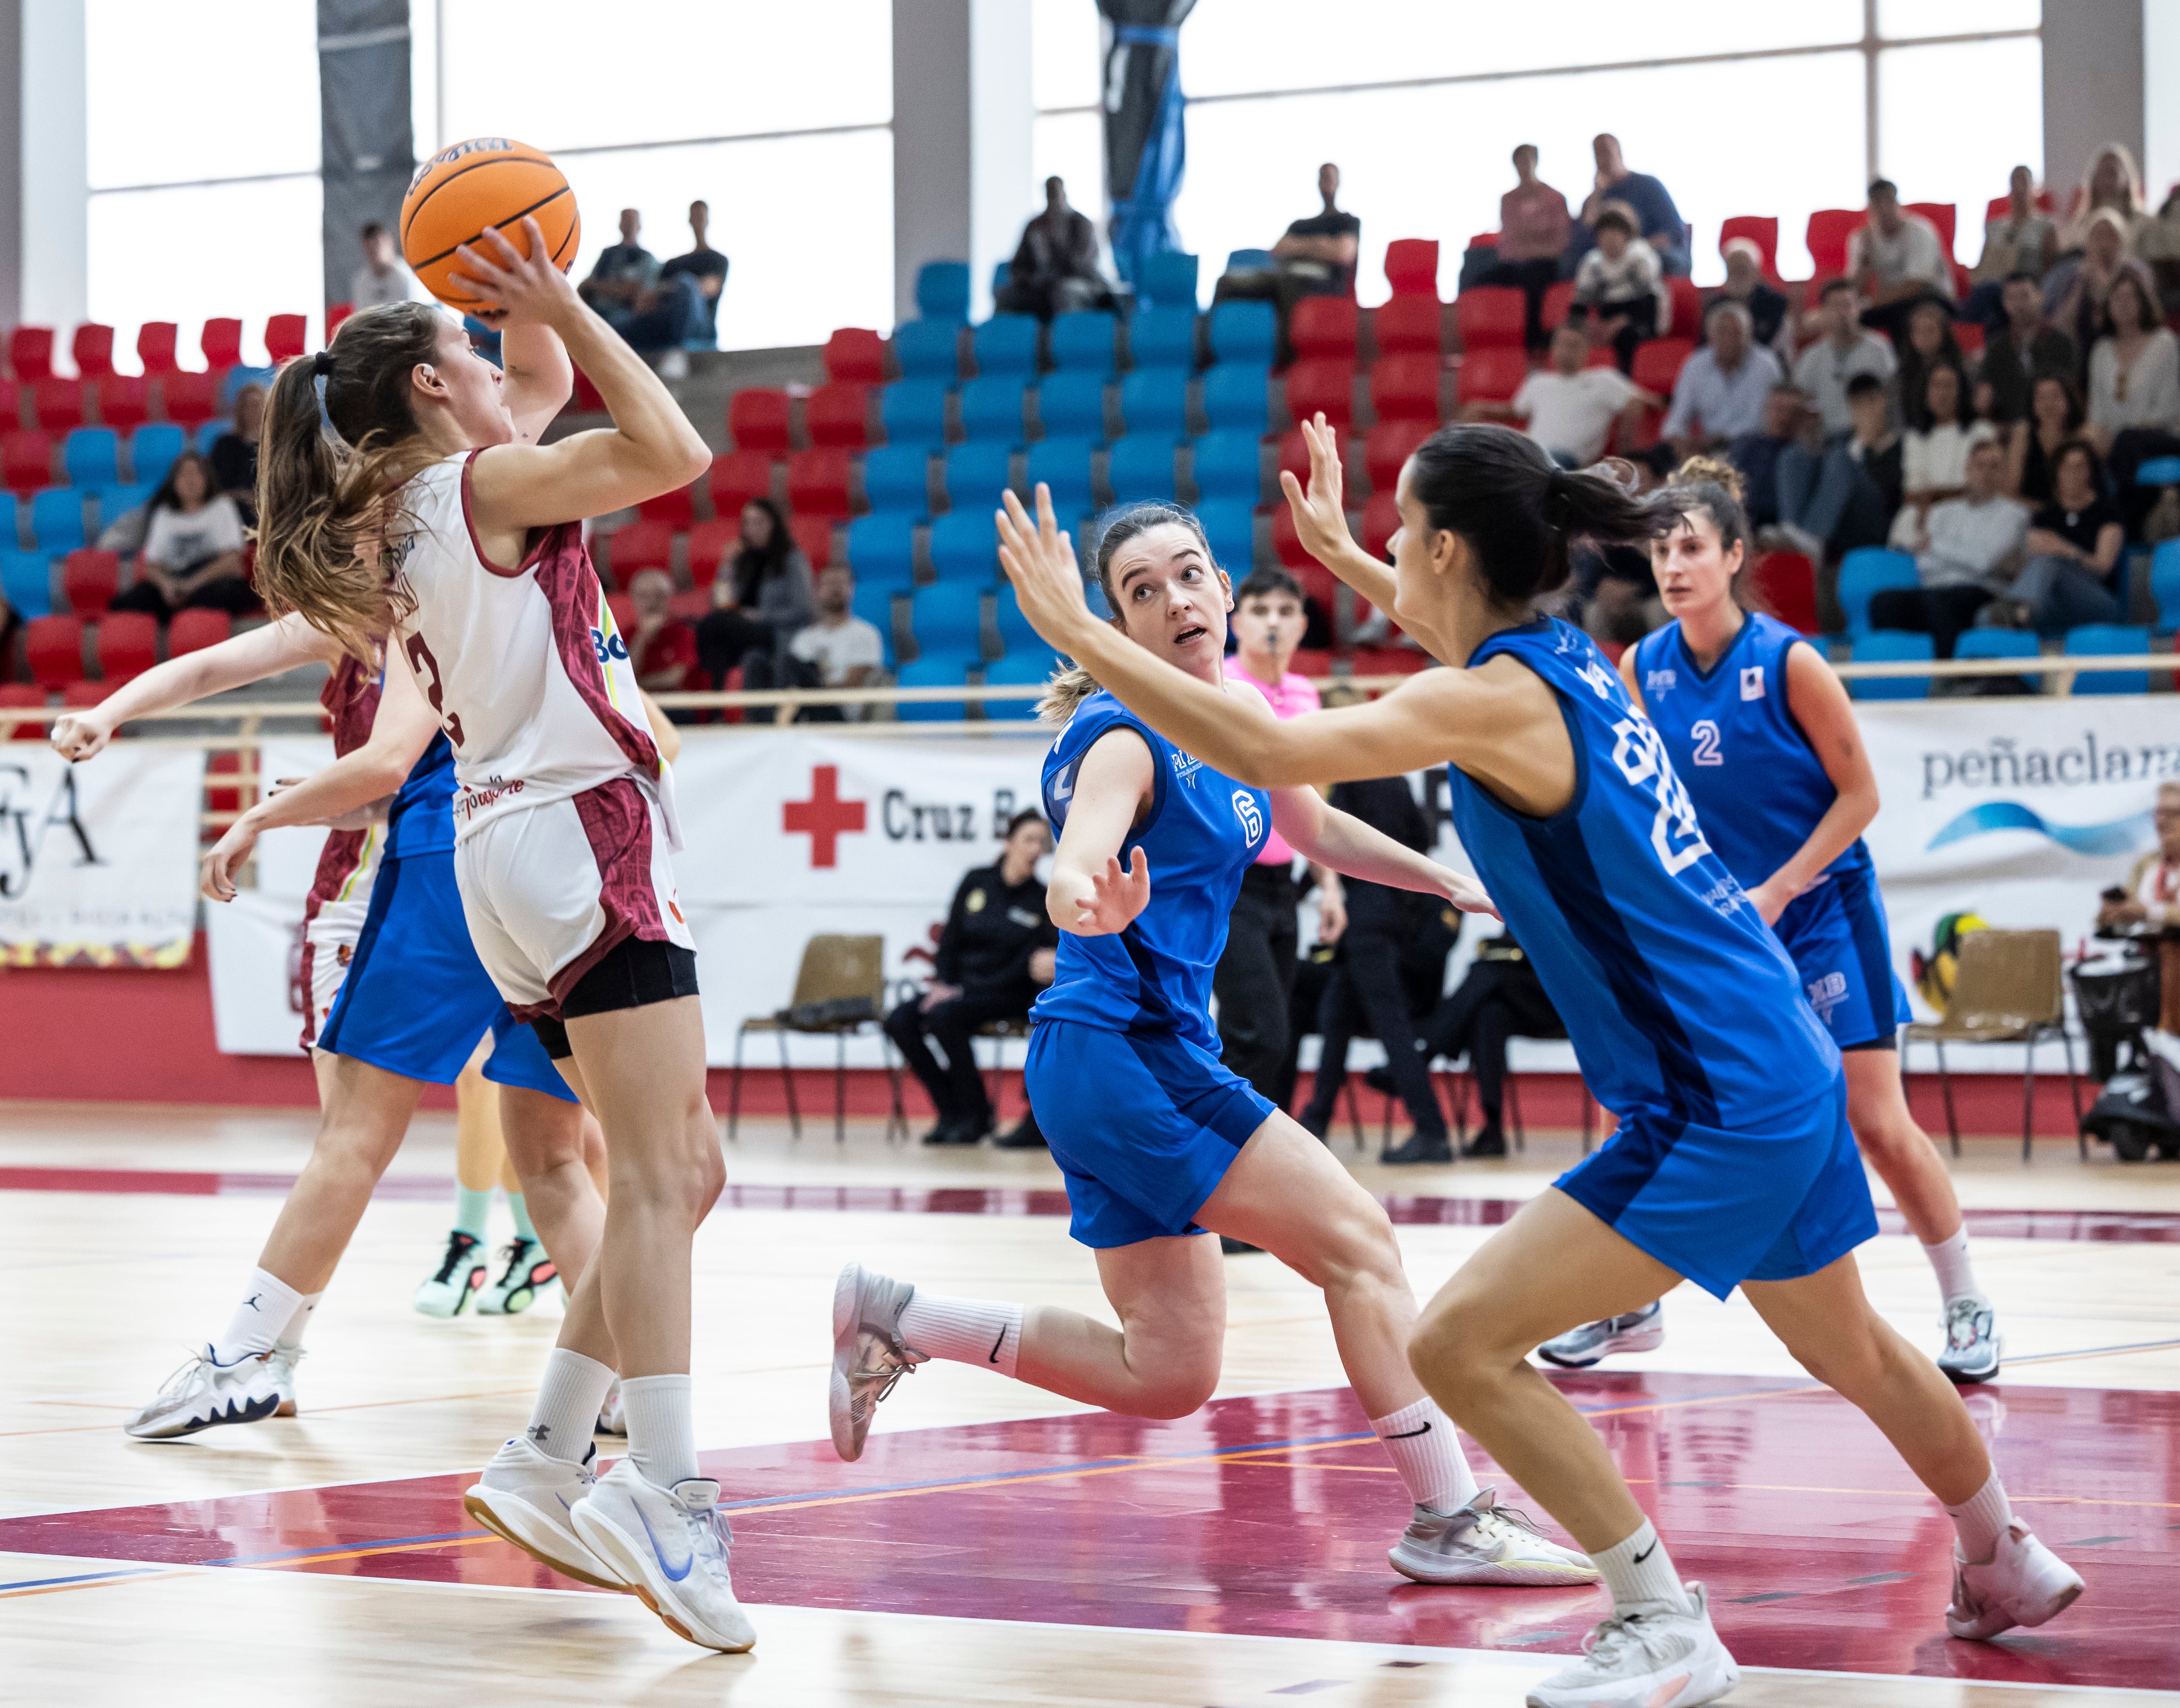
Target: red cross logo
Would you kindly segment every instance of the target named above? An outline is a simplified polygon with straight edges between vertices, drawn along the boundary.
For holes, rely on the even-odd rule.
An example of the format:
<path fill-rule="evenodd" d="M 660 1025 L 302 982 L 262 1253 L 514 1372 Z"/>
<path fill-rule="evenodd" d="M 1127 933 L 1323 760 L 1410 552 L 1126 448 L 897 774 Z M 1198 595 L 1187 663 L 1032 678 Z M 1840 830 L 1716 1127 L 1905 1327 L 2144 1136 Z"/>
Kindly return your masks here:
<path fill-rule="evenodd" d="M 841 834 L 862 832 L 866 827 L 866 802 L 840 799 L 838 794 L 838 767 L 823 764 L 813 767 L 812 798 L 804 801 L 783 803 L 784 830 L 789 833 L 806 833 L 812 837 L 811 863 L 813 868 L 834 868 L 837 864 L 837 839 Z"/>

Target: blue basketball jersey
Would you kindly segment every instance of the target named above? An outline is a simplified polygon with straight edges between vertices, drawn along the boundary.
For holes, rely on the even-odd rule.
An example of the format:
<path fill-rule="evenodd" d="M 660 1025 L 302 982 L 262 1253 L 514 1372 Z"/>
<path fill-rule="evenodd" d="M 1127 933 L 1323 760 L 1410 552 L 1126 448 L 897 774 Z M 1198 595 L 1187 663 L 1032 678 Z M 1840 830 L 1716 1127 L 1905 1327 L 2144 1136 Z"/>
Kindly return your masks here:
<path fill-rule="evenodd" d="M 1639 1113 L 1711 1128 L 1778 1124 L 1781 1114 L 1827 1096 L 1841 1067 L 1837 1051 L 1804 1000 L 1793 964 L 1711 846 L 1658 731 L 1632 706 L 1619 678 L 1587 636 L 1562 622 L 1541 619 L 1491 637 L 1474 652 L 1472 667 L 1505 652 L 1533 670 L 1556 693 L 1576 758 L 1577 782 L 1571 804 L 1550 818 L 1535 819 L 1505 805 L 1456 768 L 1449 768 L 1453 817 L 1462 844 L 1503 916 L 1532 960 L 1576 1048 L 1585 1077 L 1602 1102 L 1627 1118 Z"/>
<path fill-rule="evenodd" d="M 1056 832 L 1063 830 L 1082 761 L 1098 739 L 1116 728 L 1134 731 L 1151 750 L 1155 777 L 1151 811 L 1130 832 L 1119 854 L 1124 868 L 1138 845 L 1145 850 L 1151 894 L 1145 909 L 1122 934 L 1086 936 L 1061 931 L 1054 982 L 1034 1004 L 1032 1019 L 1072 1020 L 1121 1032 L 1175 1032 L 1216 1056 L 1219 1046 L 1208 1012 L 1214 969 L 1225 943 L 1230 916 L 1244 876 L 1270 832 L 1269 794 L 1239 783 L 1176 748 L 1134 717 L 1110 694 L 1101 690 L 1080 705 L 1045 759 L 1042 786 L 1044 808 Z"/>
<path fill-rule="evenodd" d="M 1836 799 L 1836 789 L 1790 710 L 1786 678 L 1786 658 L 1800 634 L 1769 616 L 1750 613 L 1726 651 L 1709 672 L 1698 668 L 1676 621 L 1647 636 L 1636 647 L 1637 678 L 1648 713 L 1693 801 L 1706 840 L 1742 886 L 1761 884 L 1795 854 Z M 1871 868 L 1867 846 L 1858 838 L 1826 868 L 1826 876 Z"/>

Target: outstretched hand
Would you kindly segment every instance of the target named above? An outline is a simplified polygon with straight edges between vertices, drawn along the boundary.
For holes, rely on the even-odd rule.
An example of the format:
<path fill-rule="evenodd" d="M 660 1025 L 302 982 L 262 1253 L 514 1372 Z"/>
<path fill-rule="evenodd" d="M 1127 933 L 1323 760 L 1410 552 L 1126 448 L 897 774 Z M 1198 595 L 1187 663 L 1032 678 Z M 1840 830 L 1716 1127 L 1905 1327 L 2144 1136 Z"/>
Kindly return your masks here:
<path fill-rule="evenodd" d="M 476 244 L 459 245 L 455 252 L 463 270 L 449 274 L 450 281 L 483 299 L 484 305 L 471 311 L 477 319 L 498 327 L 519 324 L 550 324 L 557 316 L 579 301 L 573 286 L 551 258 L 536 218 L 526 216 L 521 224 L 530 248 L 526 257 L 497 228 L 489 229 Z"/>
<path fill-rule="evenodd" d="M 999 540 L 999 558 L 1016 592 L 1021 610 L 1038 635 L 1049 645 L 1072 656 L 1074 641 L 1090 617 L 1071 532 L 1060 529 L 1046 483 L 1039 482 L 1035 490 L 1037 515 L 1034 522 L 1011 490 L 1003 493 L 1003 508 L 995 514 Z"/>
<path fill-rule="evenodd" d="M 1503 920 L 1503 917 L 1483 886 L 1474 878 L 1459 872 L 1449 870 L 1446 876 L 1445 892 L 1447 900 L 1461 912 L 1484 914 Z"/>
<path fill-rule="evenodd" d="M 232 824 L 214 847 L 206 854 L 201 863 L 200 892 L 207 900 L 231 903 L 238 892 L 233 877 L 236 870 L 249 860 L 257 838 L 257 826 L 247 812 Z"/>
<path fill-rule="evenodd" d="M 73 711 L 54 721 L 48 738 L 53 749 L 70 762 L 84 761 L 102 750 L 112 739 L 112 728 L 92 711 Z"/>
<path fill-rule="evenodd" d="M 1150 882 L 1144 849 L 1139 844 L 1134 849 L 1130 866 L 1124 870 L 1116 855 L 1108 857 L 1104 871 L 1091 873 L 1093 892 L 1076 899 L 1077 920 L 1071 930 L 1077 936 L 1109 935 L 1121 932 L 1141 914 L 1150 898 Z"/>
<path fill-rule="evenodd" d="M 1310 478 L 1307 492 L 1291 470 L 1281 470 L 1279 479 L 1292 513 L 1300 541 L 1311 556 L 1329 568 L 1339 556 L 1357 549 L 1346 521 L 1344 506 L 1344 475 L 1335 431 L 1321 412 L 1299 426 L 1309 453 Z"/>

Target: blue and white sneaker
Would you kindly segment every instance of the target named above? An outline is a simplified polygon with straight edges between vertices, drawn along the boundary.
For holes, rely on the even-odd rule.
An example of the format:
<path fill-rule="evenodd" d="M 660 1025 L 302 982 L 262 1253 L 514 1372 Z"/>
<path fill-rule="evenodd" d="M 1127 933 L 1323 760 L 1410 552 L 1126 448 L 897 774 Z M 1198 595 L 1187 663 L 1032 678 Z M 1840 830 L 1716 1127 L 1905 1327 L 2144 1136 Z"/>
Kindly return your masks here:
<path fill-rule="evenodd" d="M 465 1510 L 476 1521 L 560 1573 L 603 1590 L 625 1590 L 630 1586 L 592 1551 L 574 1530 L 570 1513 L 594 1486 L 595 1446 L 586 1442 L 584 1460 L 577 1465 L 543 1453 L 525 1436 L 506 1441 L 464 1497 Z"/>
<path fill-rule="evenodd" d="M 1637 1311 L 1583 1325 L 1539 1347 L 1537 1354 L 1549 1363 L 1566 1369 L 1587 1369 L 1612 1354 L 1655 1350 L 1663 1344 L 1662 1300 Z"/>
<path fill-rule="evenodd" d="M 284 1398 L 268 1354 L 245 1356 L 226 1366 L 215 1362 L 209 1346 L 192 1353 L 188 1361 L 172 1374 L 154 1398 L 124 1422 L 124 1432 L 135 1439 L 173 1440 L 219 1425 L 252 1423 L 275 1416 Z M 285 1397 L 292 1403 L 292 1385 Z"/>
<path fill-rule="evenodd" d="M 1947 1304 L 1945 1322 L 1946 1345 L 1935 1359 L 1941 1370 L 1957 1385 L 1970 1385 L 1989 1381 L 1996 1376 L 2001 1365 L 2002 1340 L 1996 1327 L 1995 1315 L 1987 1300 L 1971 1295 L 1953 1299 Z"/>
<path fill-rule="evenodd" d="M 625 1458 L 597 1480 L 589 1496 L 575 1505 L 572 1514 L 576 1535 L 672 1630 L 693 1644 L 731 1653 L 751 1649 L 757 1635 L 735 1597 L 728 1566 L 732 1532 L 718 1508 L 719 1483 L 703 1478 L 686 1479 L 663 1491 L 647 1482 Z"/>

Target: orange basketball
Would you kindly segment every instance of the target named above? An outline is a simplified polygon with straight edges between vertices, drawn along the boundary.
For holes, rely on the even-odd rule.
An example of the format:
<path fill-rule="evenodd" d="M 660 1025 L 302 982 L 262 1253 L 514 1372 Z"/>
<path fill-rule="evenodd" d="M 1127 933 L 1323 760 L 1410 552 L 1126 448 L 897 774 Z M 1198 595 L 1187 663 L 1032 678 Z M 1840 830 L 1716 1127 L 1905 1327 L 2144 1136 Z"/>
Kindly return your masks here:
<path fill-rule="evenodd" d="M 553 261 L 565 272 L 581 244 L 581 222 L 574 195 L 561 172 L 545 152 L 510 139 L 482 136 L 451 146 L 418 167 L 405 196 L 399 217 L 399 236 L 404 256 L 421 283 L 443 304 L 466 313 L 487 306 L 450 277 L 462 267 L 455 250 L 464 244 L 476 245 L 487 232 L 498 228 L 526 258 L 529 244 L 520 223 L 526 217 L 537 220 Z M 487 246 L 478 251 L 488 256 L 495 250 Z"/>

